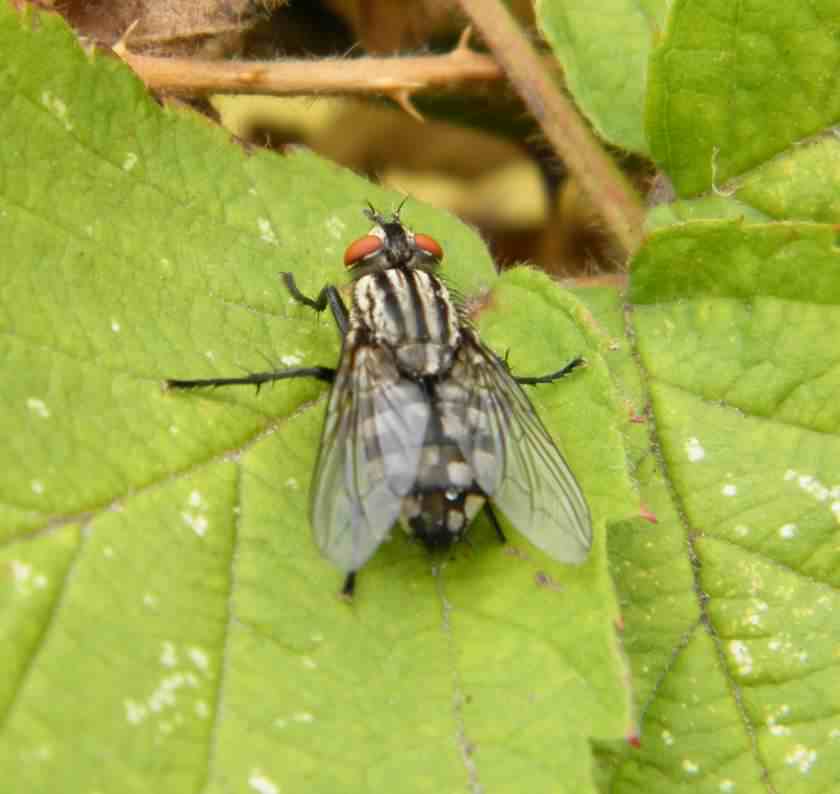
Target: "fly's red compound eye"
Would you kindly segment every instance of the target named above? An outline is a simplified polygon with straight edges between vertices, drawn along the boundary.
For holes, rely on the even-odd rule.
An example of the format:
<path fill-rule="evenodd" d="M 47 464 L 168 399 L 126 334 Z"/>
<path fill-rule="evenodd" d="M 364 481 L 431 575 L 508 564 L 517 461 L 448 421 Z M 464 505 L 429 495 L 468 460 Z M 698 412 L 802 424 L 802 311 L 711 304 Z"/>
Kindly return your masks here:
<path fill-rule="evenodd" d="M 350 268 L 357 264 L 363 259 L 379 250 L 383 247 L 383 240 L 378 237 L 372 235 L 368 235 L 358 239 L 347 247 L 344 256 L 344 263 L 346 267 Z"/>
<path fill-rule="evenodd" d="M 415 234 L 414 241 L 417 247 L 421 250 L 437 259 L 442 259 L 443 255 L 443 250 L 440 244 L 433 238 L 424 234 Z"/>

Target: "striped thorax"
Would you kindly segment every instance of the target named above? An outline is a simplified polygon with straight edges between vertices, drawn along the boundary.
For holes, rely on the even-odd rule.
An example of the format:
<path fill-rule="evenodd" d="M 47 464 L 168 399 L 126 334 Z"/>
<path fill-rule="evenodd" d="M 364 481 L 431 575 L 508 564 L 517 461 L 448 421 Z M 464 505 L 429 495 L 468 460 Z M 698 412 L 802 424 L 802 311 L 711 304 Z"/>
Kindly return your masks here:
<path fill-rule="evenodd" d="M 418 377 L 440 375 L 451 368 L 455 351 L 461 340 L 457 310 L 446 287 L 437 276 L 425 270 L 402 267 L 395 267 L 362 276 L 353 285 L 353 305 L 351 311 L 351 327 L 367 331 L 371 340 L 393 350 L 401 370 Z"/>

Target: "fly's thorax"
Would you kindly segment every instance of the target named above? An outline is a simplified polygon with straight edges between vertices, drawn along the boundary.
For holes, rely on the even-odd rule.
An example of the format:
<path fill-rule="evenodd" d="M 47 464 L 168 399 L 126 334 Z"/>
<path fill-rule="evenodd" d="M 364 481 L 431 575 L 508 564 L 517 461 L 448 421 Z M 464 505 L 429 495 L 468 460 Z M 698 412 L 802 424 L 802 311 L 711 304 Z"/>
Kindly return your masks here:
<path fill-rule="evenodd" d="M 392 349 L 402 372 L 419 377 L 437 375 L 448 371 L 461 340 L 458 309 L 448 290 L 441 280 L 427 270 L 399 267 L 386 269 L 362 276 L 354 283 L 351 324 L 365 328 L 374 342 Z"/>

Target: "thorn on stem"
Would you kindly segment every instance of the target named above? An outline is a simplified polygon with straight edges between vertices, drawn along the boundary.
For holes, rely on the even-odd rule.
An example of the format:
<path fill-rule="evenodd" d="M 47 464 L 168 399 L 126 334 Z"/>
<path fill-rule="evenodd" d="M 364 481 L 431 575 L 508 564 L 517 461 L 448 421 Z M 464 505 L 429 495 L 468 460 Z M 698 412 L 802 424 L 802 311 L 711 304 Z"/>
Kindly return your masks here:
<path fill-rule="evenodd" d="M 471 25 L 467 25 L 460 35 L 452 54 L 456 54 L 460 51 L 470 51 L 469 42 L 473 30 Z"/>
<path fill-rule="evenodd" d="M 422 123 L 426 121 L 424 118 L 416 108 L 411 100 L 411 93 L 406 89 L 401 89 L 391 93 L 394 100 L 405 112 L 416 120 Z"/>
<path fill-rule="evenodd" d="M 127 45 L 130 38 L 135 29 L 140 24 L 140 18 L 136 18 L 127 28 L 117 42 L 113 45 L 112 50 L 121 58 L 128 53 L 128 49 Z"/>

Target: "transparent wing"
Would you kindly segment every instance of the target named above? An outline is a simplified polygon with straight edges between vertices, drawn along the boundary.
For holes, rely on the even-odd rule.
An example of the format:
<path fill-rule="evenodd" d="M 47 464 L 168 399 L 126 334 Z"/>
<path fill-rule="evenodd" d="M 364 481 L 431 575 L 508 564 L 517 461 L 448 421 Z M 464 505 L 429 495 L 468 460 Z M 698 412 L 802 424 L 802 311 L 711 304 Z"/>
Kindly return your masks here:
<path fill-rule="evenodd" d="M 322 552 L 345 572 L 356 571 L 369 559 L 386 537 L 399 516 L 402 498 L 414 485 L 430 411 L 429 401 L 418 384 L 400 375 L 390 352 L 380 347 L 355 343 L 352 333 L 346 340 L 339 369 L 330 395 L 314 478 L 310 513 L 315 539 Z"/>
<path fill-rule="evenodd" d="M 475 339 L 468 338 L 460 351 L 452 372 L 452 382 L 470 384 L 466 399 L 461 402 L 461 415 L 454 425 L 460 430 L 456 439 L 467 461 L 471 463 L 477 483 L 516 528 L 537 546 L 558 560 L 570 563 L 580 563 L 585 559 L 591 546 L 592 532 L 589 510 L 581 490 L 564 458 L 552 440 L 520 385 L 516 383 L 503 362 Z M 444 410 L 448 414 L 458 409 L 453 401 Z"/>

